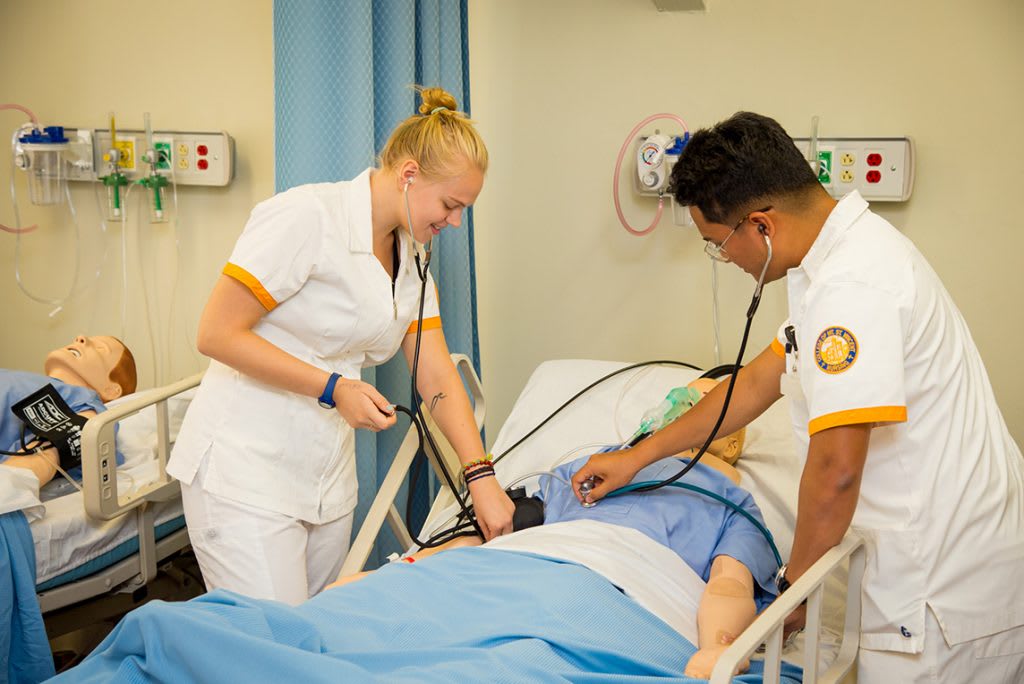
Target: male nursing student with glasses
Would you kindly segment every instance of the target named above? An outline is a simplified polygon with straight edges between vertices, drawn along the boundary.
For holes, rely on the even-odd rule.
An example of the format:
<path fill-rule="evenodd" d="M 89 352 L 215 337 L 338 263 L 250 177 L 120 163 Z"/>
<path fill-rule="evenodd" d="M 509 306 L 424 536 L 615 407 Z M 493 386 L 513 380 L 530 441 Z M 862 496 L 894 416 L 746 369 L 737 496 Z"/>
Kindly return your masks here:
<path fill-rule="evenodd" d="M 939 279 L 915 246 L 853 192 L 837 202 L 827 195 L 788 134 L 772 118 L 740 112 L 724 122 L 695 134 L 674 168 L 671 181 L 675 199 L 690 210 L 710 258 L 734 263 L 757 279 L 766 267 L 766 282 L 787 277 L 789 316 L 775 340 L 737 375 L 735 392 L 719 434 L 728 434 L 749 423 L 783 395 L 788 396 L 796 437 L 804 458 L 792 555 L 777 577 L 782 592 L 853 527 L 866 539 L 869 555 L 864 578 L 858 682 L 1024 682 L 1024 584 L 1018 579 L 1024 563 L 1024 461 L 999 411 L 983 364 L 962 316 Z M 726 392 L 723 384 L 670 426 L 629 450 L 596 455 L 572 477 L 575 490 L 591 477 L 597 484 L 586 498 L 593 501 L 630 482 L 637 471 L 661 458 L 702 444 L 718 418 Z M 789 629 L 803 627 L 802 609 L 790 616 Z"/>
<path fill-rule="evenodd" d="M 401 348 L 411 364 L 415 344 L 421 287 L 413 243 L 427 243 L 447 226 L 460 226 L 464 209 L 475 201 L 481 189 L 489 158 L 483 141 L 450 94 L 438 88 L 421 89 L 421 112 L 398 125 L 382 151 L 380 169 L 368 169 L 352 181 L 298 186 L 256 206 L 201 316 L 198 349 L 213 359 L 187 414 L 166 470 L 182 483 L 182 496 L 190 536 L 208 589 L 225 588 L 254 597 L 300 603 L 336 578 L 348 549 L 357 497 L 354 429 L 387 430 L 397 422 L 389 401 L 373 387 L 359 380 L 361 368 L 385 363 Z M 426 285 L 417 391 L 432 402 L 431 413 L 464 464 L 486 459 L 467 394 L 451 361 L 441 326 L 433 279 Z M 480 526 L 488 539 L 511 531 L 514 506 L 493 476 L 476 479 L 469 486 Z"/>

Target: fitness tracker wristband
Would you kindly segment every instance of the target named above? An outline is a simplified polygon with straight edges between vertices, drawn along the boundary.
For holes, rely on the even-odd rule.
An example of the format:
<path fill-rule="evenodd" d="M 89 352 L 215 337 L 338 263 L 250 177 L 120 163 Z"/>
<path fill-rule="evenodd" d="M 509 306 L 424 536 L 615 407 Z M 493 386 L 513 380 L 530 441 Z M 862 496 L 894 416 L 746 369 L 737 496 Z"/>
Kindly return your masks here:
<path fill-rule="evenodd" d="M 336 406 L 333 396 L 334 390 L 337 382 L 342 376 L 338 373 L 332 373 L 326 384 L 324 391 L 318 399 L 318 404 L 325 409 L 334 409 Z"/>

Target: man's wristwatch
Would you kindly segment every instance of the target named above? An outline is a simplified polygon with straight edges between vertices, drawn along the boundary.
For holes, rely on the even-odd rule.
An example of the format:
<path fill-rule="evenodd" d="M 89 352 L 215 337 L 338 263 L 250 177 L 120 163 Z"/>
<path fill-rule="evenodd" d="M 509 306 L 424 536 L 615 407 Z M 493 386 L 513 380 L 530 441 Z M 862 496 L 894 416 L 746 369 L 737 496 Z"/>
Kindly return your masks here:
<path fill-rule="evenodd" d="M 325 409 L 334 409 L 336 406 L 333 396 L 334 390 L 337 382 L 342 376 L 338 373 L 332 373 L 326 384 L 324 391 L 318 399 L 318 404 Z"/>
<path fill-rule="evenodd" d="M 791 583 L 785 576 L 788 565 L 784 563 L 775 574 L 775 581 L 779 595 L 785 592 L 790 587 Z"/>

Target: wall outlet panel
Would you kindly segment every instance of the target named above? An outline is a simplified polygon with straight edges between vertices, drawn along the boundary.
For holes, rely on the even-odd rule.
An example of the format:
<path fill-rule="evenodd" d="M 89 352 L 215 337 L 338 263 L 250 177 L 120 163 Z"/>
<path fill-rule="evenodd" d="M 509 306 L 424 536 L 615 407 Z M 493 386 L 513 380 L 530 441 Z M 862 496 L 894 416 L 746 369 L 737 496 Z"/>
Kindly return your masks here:
<path fill-rule="evenodd" d="M 907 201 L 912 193 L 915 172 L 913 143 L 910 138 L 818 138 L 819 180 L 831 196 L 838 199 L 856 189 L 867 201 Z M 804 155 L 809 158 L 810 140 L 806 138 L 795 138 L 794 142 Z M 830 167 L 826 174 L 824 167 L 826 156 Z"/>
<path fill-rule="evenodd" d="M 856 189 L 867 201 L 907 201 L 912 193 L 915 172 L 913 143 L 909 137 L 895 138 L 818 138 L 818 179 L 830 195 L 838 199 Z M 651 188 L 642 187 L 636 172 L 636 153 L 647 139 L 645 134 L 634 140 L 632 162 L 623 164 L 623 173 L 631 173 L 634 192 L 641 196 L 656 197 L 667 189 L 669 175 L 679 156 L 666 155 L 664 162 L 666 169 L 662 186 Z M 795 138 L 794 142 L 808 160 L 810 141 L 806 138 Z"/>
<path fill-rule="evenodd" d="M 226 186 L 232 181 L 234 173 L 234 140 L 225 132 L 199 132 L 153 131 L 153 145 L 162 156 L 156 171 L 181 185 Z M 102 158 L 111 147 L 110 129 L 64 129 L 67 137 L 91 143 L 91 153 L 86 156 L 85 142 L 81 142 L 76 154 L 84 160 L 69 171 L 69 180 L 95 181 L 109 172 L 109 163 Z M 145 150 L 145 132 L 139 130 L 119 129 L 117 134 L 119 147 L 123 141 L 134 140 L 134 147 L 132 157 L 133 167 L 119 166 L 129 181 L 137 180 L 150 172 L 149 164 L 140 160 Z"/>

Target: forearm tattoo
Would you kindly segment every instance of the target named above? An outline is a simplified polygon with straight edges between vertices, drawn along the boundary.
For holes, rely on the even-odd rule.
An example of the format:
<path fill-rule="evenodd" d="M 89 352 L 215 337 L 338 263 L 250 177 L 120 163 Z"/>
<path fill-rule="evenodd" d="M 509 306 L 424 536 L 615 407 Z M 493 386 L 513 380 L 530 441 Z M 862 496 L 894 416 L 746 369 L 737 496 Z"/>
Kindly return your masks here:
<path fill-rule="evenodd" d="M 439 401 L 446 398 L 446 393 L 440 392 L 432 398 L 430 403 L 429 410 L 432 412 Z"/>

